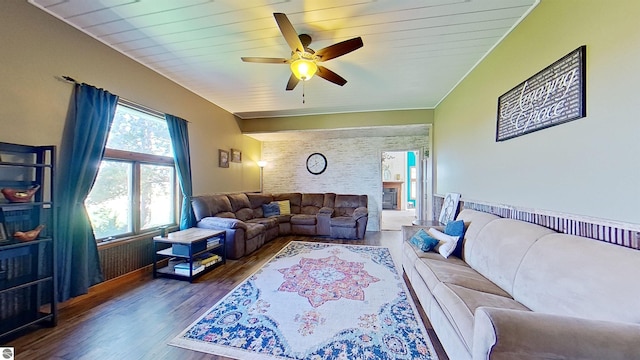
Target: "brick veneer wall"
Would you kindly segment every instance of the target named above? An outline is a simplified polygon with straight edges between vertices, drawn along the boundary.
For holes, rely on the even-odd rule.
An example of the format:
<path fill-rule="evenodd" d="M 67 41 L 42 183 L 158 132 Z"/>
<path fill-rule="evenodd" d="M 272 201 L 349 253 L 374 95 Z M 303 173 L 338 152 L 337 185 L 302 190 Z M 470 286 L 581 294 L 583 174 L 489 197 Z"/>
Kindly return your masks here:
<path fill-rule="evenodd" d="M 368 194 L 369 221 L 366 230 L 377 232 L 380 228 L 380 216 L 382 195 L 381 152 L 386 151 L 399 151 L 422 150 L 428 147 L 428 136 L 396 136 L 394 137 L 373 137 L 306 140 L 270 141 L 263 143 L 262 158 L 269 163 L 264 169 L 264 191 L 268 193 L 293 192 L 331 192 L 343 194 Z M 325 155 L 328 161 L 328 166 L 325 172 L 319 175 L 312 175 L 306 169 L 306 158 L 315 151 Z"/>

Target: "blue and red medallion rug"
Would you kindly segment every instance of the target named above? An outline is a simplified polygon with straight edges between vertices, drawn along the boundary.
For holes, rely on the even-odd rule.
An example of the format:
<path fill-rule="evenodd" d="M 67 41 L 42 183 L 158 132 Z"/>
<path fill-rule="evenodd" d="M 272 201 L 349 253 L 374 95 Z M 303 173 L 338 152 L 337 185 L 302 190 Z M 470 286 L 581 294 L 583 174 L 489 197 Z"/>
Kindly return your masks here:
<path fill-rule="evenodd" d="M 171 345 L 208 353 L 242 359 L 437 359 L 433 347 L 387 247 L 304 242 L 295 241 L 290 243 L 259 270 L 244 281 L 169 343 Z"/>

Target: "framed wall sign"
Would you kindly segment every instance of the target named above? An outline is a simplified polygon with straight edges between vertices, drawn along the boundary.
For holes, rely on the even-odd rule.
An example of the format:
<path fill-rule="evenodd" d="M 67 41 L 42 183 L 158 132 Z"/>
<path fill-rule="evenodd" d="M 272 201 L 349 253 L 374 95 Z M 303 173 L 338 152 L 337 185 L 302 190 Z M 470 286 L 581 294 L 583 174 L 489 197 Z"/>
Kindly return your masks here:
<path fill-rule="evenodd" d="M 581 46 L 504 94 L 498 98 L 496 141 L 502 141 L 553 126 L 581 118 L 586 116 L 586 46 Z"/>

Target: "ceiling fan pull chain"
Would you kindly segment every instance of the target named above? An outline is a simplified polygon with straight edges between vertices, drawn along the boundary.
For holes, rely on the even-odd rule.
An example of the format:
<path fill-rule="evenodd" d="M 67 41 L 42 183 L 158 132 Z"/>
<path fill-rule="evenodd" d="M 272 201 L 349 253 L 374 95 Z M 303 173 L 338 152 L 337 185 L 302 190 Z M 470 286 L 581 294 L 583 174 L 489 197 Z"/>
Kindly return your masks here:
<path fill-rule="evenodd" d="M 303 88 L 302 99 L 302 103 L 305 104 L 305 82 L 307 81 L 303 81 Z"/>

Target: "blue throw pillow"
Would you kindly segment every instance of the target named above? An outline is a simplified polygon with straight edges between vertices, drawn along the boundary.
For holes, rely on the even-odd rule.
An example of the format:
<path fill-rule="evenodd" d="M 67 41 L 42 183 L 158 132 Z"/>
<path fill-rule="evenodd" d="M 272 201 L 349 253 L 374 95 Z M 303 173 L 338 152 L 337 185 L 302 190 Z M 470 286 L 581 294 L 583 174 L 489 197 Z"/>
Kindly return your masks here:
<path fill-rule="evenodd" d="M 432 237 L 426 233 L 423 229 L 419 229 L 413 236 L 410 240 L 410 244 L 411 243 L 425 252 L 431 251 L 439 242 L 438 240 Z"/>
<path fill-rule="evenodd" d="M 462 248 L 463 240 L 465 232 L 465 226 L 463 220 L 458 220 L 456 221 L 452 221 L 447 224 L 444 230 L 444 233 L 451 236 L 457 236 L 458 238 L 457 244 L 455 249 L 452 254 L 453 255 L 460 258 L 462 257 Z"/>
<path fill-rule="evenodd" d="M 272 203 L 264 204 L 262 206 L 263 211 L 263 215 L 266 219 L 268 217 L 280 215 L 280 208 L 278 203 L 276 202 L 270 202 Z"/>

